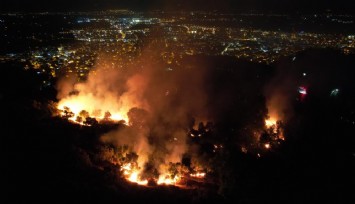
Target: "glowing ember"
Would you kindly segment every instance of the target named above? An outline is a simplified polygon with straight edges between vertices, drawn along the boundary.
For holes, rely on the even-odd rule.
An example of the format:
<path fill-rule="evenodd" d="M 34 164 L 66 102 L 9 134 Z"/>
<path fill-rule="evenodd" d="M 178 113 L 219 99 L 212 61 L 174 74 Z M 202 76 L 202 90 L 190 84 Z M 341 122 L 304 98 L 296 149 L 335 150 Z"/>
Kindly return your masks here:
<path fill-rule="evenodd" d="M 269 149 L 271 147 L 269 143 L 267 143 L 264 145 L 266 149 Z"/>
<path fill-rule="evenodd" d="M 191 174 L 190 175 L 191 177 L 200 178 L 204 178 L 206 174 L 207 173 L 201 172 L 197 172 L 199 173 Z"/>

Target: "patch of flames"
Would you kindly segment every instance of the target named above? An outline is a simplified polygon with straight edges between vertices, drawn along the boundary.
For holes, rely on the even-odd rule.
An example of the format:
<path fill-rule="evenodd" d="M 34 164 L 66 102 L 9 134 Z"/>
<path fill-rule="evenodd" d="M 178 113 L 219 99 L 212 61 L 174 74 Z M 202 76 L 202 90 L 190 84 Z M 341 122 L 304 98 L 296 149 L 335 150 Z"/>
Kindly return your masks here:
<path fill-rule="evenodd" d="M 149 182 L 148 183 L 148 179 L 141 179 L 140 176 L 141 172 L 138 167 L 131 163 L 128 163 L 121 166 L 121 170 L 125 179 L 130 182 L 135 183 L 139 185 L 142 185 L 147 186 Z M 173 185 L 182 187 L 181 182 L 184 176 L 179 174 L 173 175 L 169 173 L 162 173 L 157 180 L 154 179 L 157 185 Z M 192 173 L 188 175 L 192 178 L 204 179 L 207 173 L 203 172 L 195 172 L 197 173 Z"/>
<path fill-rule="evenodd" d="M 171 175 L 167 174 L 163 174 L 161 175 L 160 175 L 158 180 L 157 183 L 159 185 L 165 184 L 166 185 L 174 185 L 180 181 L 181 177 L 182 176 L 176 175 L 172 177 Z"/>
<path fill-rule="evenodd" d="M 148 185 L 148 180 L 146 179 L 141 179 L 140 176 L 141 171 L 135 167 L 131 163 L 127 163 L 127 164 L 122 165 L 121 170 L 122 171 L 125 178 L 127 180 L 133 183 L 135 183 L 141 185 Z M 172 176 L 171 175 L 166 173 L 167 174 L 161 174 L 156 182 L 159 185 L 174 185 L 178 183 L 180 181 L 181 177 L 181 176 L 178 175 Z"/>
<path fill-rule="evenodd" d="M 272 118 L 266 119 L 265 120 L 265 125 L 268 129 L 269 128 L 273 126 L 276 126 L 277 122 L 277 120 L 276 119 L 271 117 Z"/>
<path fill-rule="evenodd" d="M 70 97 L 60 101 L 57 107 L 61 112 L 61 116 L 65 116 L 64 112 L 66 107 L 72 112 L 73 116 L 68 118 L 71 122 L 76 123 L 82 125 L 88 125 L 84 123 L 85 119 L 84 117 L 81 121 L 77 121 L 78 117 L 82 117 L 80 114 L 82 111 L 86 111 L 88 113 L 87 117 L 94 118 L 98 121 L 102 121 L 106 119 L 109 119 L 116 122 L 121 121 L 125 121 L 126 125 L 128 122 L 128 118 L 127 113 L 131 107 L 117 107 L 116 104 L 98 104 L 93 98 L 87 97 Z M 108 118 L 105 118 L 105 115 L 108 111 L 110 114 Z"/>
<path fill-rule="evenodd" d="M 206 174 L 205 172 L 196 172 L 198 173 L 190 174 L 191 177 L 198 178 L 203 178 L 207 175 Z"/>
<path fill-rule="evenodd" d="M 139 179 L 140 171 L 135 168 L 131 163 L 127 163 L 127 164 L 122 165 L 121 170 L 122 171 L 124 176 L 128 181 L 139 184 L 140 185 L 146 185 L 148 184 L 148 180 L 144 179 L 144 180 Z"/>

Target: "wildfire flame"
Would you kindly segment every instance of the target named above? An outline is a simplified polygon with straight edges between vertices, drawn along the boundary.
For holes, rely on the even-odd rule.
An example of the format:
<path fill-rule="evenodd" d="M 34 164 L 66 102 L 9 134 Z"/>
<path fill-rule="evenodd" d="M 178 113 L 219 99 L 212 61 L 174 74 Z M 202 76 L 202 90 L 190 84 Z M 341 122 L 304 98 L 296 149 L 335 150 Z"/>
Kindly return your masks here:
<path fill-rule="evenodd" d="M 272 133 L 277 136 L 276 137 L 272 139 L 276 140 L 285 140 L 282 127 L 279 126 L 281 125 L 277 122 L 281 122 L 281 121 L 277 119 L 280 117 L 275 117 L 274 115 L 265 120 L 265 124 L 266 128 L 271 129 Z M 268 143 L 265 143 L 264 145 L 265 149 L 270 149 L 272 148 L 272 144 Z"/>
<path fill-rule="evenodd" d="M 204 179 L 207 173 L 203 172 L 199 171 L 199 172 L 187 174 L 184 177 L 184 174 L 180 174 L 180 173 L 174 175 L 168 172 L 162 173 L 159 177 L 158 179 L 154 179 L 157 185 L 173 185 L 182 187 L 184 186 L 180 184 L 183 178 L 188 178 L 188 176 L 192 178 Z M 135 183 L 139 185 L 143 185 L 147 186 L 148 184 L 148 179 L 141 179 L 140 176 L 141 173 L 140 168 L 131 163 L 127 163 L 121 166 L 121 170 L 125 179 L 130 182 Z"/>
<path fill-rule="evenodd" d="M 134 166 L 130 163 L 128 163 L 123 165 L 122 164 L 121 170 L 123 173 L 123 174 L 128 181 L 139 184 L 140 185 L 146 185 L 148 184 L 148 180 L 141 180 L 139 177 L 140 171 L 132 167 Z"/>
<path fill-rule="evenodd" d="M 131 173 L 131 174 L 127 179 L 132 182 L 136 183 L 140 185 L 146 185 L 148 184 L 148 180 L 141 180 L 138 178 L 139 174 L 139 172 L 135 172 L 137 171 Z"/>
<path fill-rule="evenodd" d="M 267 128 L 269 128 L 276 125 L 277 124 L 277 120 L 274 118 L 270 117 L 270 118 L 265 120 L 265 124 Z"/>
<path fill-rule="evenodd" d="M 58 106 L 58 110 L 60 110 L 62 116 L 64 116 L 66 107 L 72 112 L 72 116 L 67 119 L 72 122 L 83 125 L 85 125 L 84 121 L 85 121 L 86 117 L 94 118 L 99 121 L 107 119 L 114 121 L 123 121 L 128 122 L 128 118 L 127 113 L 131 107 L 126 107 L 118 108 L 116 104 L 111 104 L 107 103 L 105 104 L 101 104 L 92 97 L 81 97 L 71 96 L 71 97 L 63 99 L 59 102 Z M 87 112 L 83 117 L 83 111 Z M 78 120 L 79 117 L 82 120 Z M 108 113 L 108 115 L 104 115 Z"/>
<path fill-rule="evenodd" d="M 62 117 L 72 122 L 82 125 L 94 125 L 98 122 L 104 124 L 108 121 L 125 121 L 130 127 L 124 126 L 106 133 L 100 138 L 103 142 L 111 145 L 103 146 L 100 159 L 120 166 L 118 172 L 125 180 L 142 185 L 177 185 L 186 178 L 190 178 L 189 173 L 195 172 L 180 163 L 182 155 L 186 152 L 186 129 L 180 128 L 182 123 L 186 118 L 190 105 L 185 109 L 185 101 L 171 103 L 175 97 L 171 95 L 169 90 L 162 92 L 167 87 L 175 87 L 176 83 L 186 82 L 185 77 L 172 80 L 172 84 L 159 80 L 167 75 L 162 75 L 154 69 L 145 69 L 136 73 L 119 69 L 109 69 L 99 66 L 94 70 L 92 70 L 85 81 L 80 81 L 69 78 L 58 82 L 58 101 L 57 109 L 61 111 Z M 145 112 L 153 113 L 148 126 L 143 120 Z M 177 125 L 172 130 L 165 130 L 165 124 Z M 150 142 L 151 133 L 156 133 L 156 141 Z M 159 123 L 164 113 L 167 119 L 161 126 Z M 123 148 L 113 149 L 122 145 L 129 145 L 129 150 Z M 160 98 L 162 93 L 166 93 L 164 99 Z M 160 146 L 166 142 L 166 148 Z M 128 158 L 128 151 L 133 154 Z M 175 90 L 181 89 L 179 84 Z M 199 173 L 196 177 L 204 177 Z M 204 134 L 197 134 L 201 138 Z M 217 148 L 224 148 L 220 144 Z M 170 109 L 170 104 L 175 105 Z M 132 120 L 129 121 L 128 114 Z M 169 137 L 164 137 L 167 133 Z M 204 128 L 204 124 L 200 126 Z"/>
<path fill-rule="evenodd" d="M 146 185 L 148 184 L 148 180 L 146 179 L 140 179 L 140 174 L 141 172 L 137 169 L 130 163 L 128 163 L 123 165 L 122 164 L 121 171 L 122 171 L 124 176 L 128 181 L 139 184 L 140 185 Z M 178 183 L 181 179 L 181 177 L 182 176 L 178 175 L 173 176 L 168 173 L 163 173 L 165 174 L 161 174 L 156 182 L 159 185 L 174 185 Z"/>
<path fill-rule="evenodd" d="M 57 109 L 62 111 L 62 115 L 69 119 L 70 121 L 81 124 L 88 125 L 87 121 L 83 123 L 88 117 L 96 119 L 98 122 L 107 120 L 112 121 L 120 121 L 122 120 L 128 123 L 128 118 L 127 113 L 133 108 L 141 108 L 147 110 L 148 106 L 145 99 L 143 98 L 143 94 L 146 87 L 146 80 L 142 75 L 138 74 L 131 76 L 123 77 L 119 76 L 124 74 L 114 71 L 112 71 L 108 74 L 104 68 L 99 67 L 94 71 L 90 72 L 87 79 L 83 82 L 74 82 L 69 79 L 64 79 L 58 83 L 58 93 L 57 97 L 59 101 Z"/>
<path fill-rule="evenodd" d="M 157 183 L 159 185 L 165 184 L 166 185 L 174 185 L 178 182 L 180 181 L 181 177 L 182 176 L 177 175 L 173 176 L 173 179 L 171 175 L 167 174 L 162 174 L 164 175 L 160 175 L 158 180 Z"/>
<path fill-rule="evenodd" d="M 203 178 L 207 175 L 206 174 L 205 172 L 197 172 L 199 173 L 191 174 L 189 175 L 192 177 L 199 178 Z"/>
<path fill-rule="evenodd" d="M 265 119 L 265 126 L 268 128 L 273 128 L 274 133 L 277 133 L 277 125 L 278 127 L 277 121 L 279 120 L 275 119 L 278 117 L 270 117 L 269 119 Z M 282 140 L 286 140 L 285 139 L 282 129 L 281 131 L 278 135 L 278 139 Z M 268 144 L 265 144 L 265 148 L 268 149 L 272 147 Z"/>

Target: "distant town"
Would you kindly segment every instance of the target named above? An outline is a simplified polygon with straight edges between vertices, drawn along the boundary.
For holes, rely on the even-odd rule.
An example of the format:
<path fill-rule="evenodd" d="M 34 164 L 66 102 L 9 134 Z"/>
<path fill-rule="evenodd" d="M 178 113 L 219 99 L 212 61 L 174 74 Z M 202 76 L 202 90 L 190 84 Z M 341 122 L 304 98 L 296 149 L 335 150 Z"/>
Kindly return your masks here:
<path fill-rule="evenodd" d="M 355 54 L 355 17 L 350 15 L 342 15 L 325 12 L 321 14 L 289 15 L 255 13 L 225 14 L 209 12 L 185 12 L 169 13 L 158 11 L 144 13 L 125 10 L 109 10 L 111 11 L 48 13 L 6 13 L 0 15 L 0 35 L 2 39 L 0 53 L 0 63 L 9 62 L 21 63 L 25 69 L 36 69 L 38 74 L 46 73 L 54 77 L 74 74 L 83 80 L 94 66 L 99 66 L 107 68 L 124 69 L 138 63 L 143 53 L 148 52 L 153 59 L 165 64 L 167 70 L 172 70 L 178 67 L 182 59 L 186 56 L 196 55 L 217 56 L 229 56 L 256 63 L 271 64 L 283 56 L 291 56 L 300 51 L 311 48 L 330 48 L 340 50 L 346 54 Z"/>

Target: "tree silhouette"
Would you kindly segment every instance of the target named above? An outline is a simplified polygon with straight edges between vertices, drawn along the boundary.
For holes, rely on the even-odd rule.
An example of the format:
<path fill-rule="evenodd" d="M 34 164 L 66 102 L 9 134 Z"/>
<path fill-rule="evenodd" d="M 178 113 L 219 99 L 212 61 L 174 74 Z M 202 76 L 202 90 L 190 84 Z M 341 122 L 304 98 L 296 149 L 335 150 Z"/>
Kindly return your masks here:
<path fill-rule="evenodd" d="M 70 108 L 65 106 L 63 112 L 63 118 L 68 119 L 74 117 L 75 114 L 70 110 Z"/>
<path fill-rule="evenodd" d="M 83 121 L 82 118 L 83 117 L 77 116 L 75 121 L 79 123 L 81 123 Z"/>
<path fill-rule="evenodd" d="M 84 120 L 84 124 L 90 126 L 94 126 L 98 124 L 98 122 L 95 118 L 87 117 L 85 121 Z"/>
<path fill-rule="evenodd" d="M 145 126 L 147 122 L 148 116 L 148 112 L 146 110 L 137 108 L 131 108 L 127 114 L 129 119 L 129 125 L 131 125 L 133 127 L 140 127 L 138 128 Z"/>
<path fill-rule="evenodd" d="M 111 118 L 112 114 L 108 111 L 106 111 L 104 115 L 104 116 L 103 120 L 106 121 L 111 121 L 112 119 Z"/>
<path fill-rule="evenodd" d="M 89 112 L 85 111 L 87 110 L 82 110 L 81 112 L 80 110 L 79 116 L 83 118 L 85 118 L 89 117 Z"/>

